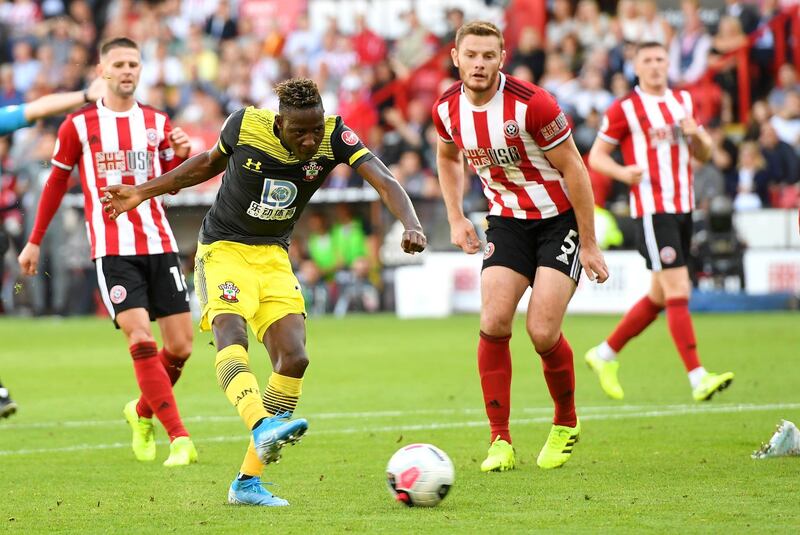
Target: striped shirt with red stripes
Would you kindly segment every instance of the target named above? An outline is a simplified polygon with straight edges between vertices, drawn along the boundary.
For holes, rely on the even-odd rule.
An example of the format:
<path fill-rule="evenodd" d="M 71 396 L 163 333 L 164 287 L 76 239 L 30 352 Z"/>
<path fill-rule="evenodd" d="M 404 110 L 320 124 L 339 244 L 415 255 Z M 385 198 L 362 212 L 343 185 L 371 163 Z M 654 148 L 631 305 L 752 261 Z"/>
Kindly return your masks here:
<path fill-rule="evenodd" d="M 440 138 L 447 143 L 455 143 L 481 179 L 484 193 L 489 200 L 489 214 L 520 219 L 541 219 L 553 217 L 571 209 L 565 182 L 562 175 L 546 158 L 545 153 L 569 138 L 571 130 L 565 116 L 553 97 L 543 89 L 525 81 L 500 73 L 499 89 L 490 101 L 482 106 L 475 106 L 469 100 L 460 81 L 445 91 L 433 106 L 432 115 Z"/>
<path fill-rule="evenodd" d="M 170 121 L 165 113 L 137 103 L 127 112 L 114 112 L 98 101 L 68 116 L 59 129 L 58 139 L 52 160 L 53 170 L 44 191 L 31 238 L 32 243 L 39 242 L 63 195 L 61 184 L 77 164 L 84 196 L 84 208 L 93 259 L 108 256 L 148 255 L 177 252 L 177 245 L 159 198 L 153 198 L 112 221 L 104 211 L 100 199 L 103 195 L 101 187 L 118 184 L 137 185 L 146 182 L 179 165 L 184 159 L 176 157 L 169 143 Z"/>
<path fill-rule="evenodd" d="M 598 136 L 604 141 L 620 146 L 625 165 L 636 165 L 644 170 L 641 182 L 630 189 L 631 216 L 636 218 L 651 214 L 667 213 L 678 214 L 691 212 L 694 207 L 693 179 L 689 141 L 682 133 L 681 122 L 685 119 L 693 116 L 693 105 L 689 92 L 668 90 L 661 96 L 646 94 L 637 86 L 631 94 L 614 102 L 606 112 Z"/>

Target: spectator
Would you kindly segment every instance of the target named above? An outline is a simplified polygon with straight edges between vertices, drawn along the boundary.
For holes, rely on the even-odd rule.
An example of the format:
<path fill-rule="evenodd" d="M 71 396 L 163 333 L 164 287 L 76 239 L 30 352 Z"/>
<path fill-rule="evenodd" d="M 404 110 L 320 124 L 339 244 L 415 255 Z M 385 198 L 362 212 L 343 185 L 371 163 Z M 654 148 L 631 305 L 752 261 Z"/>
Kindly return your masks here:
<path fill-rule="evenodd" d="M 371 313 L 376 312 L 380 309 L 380 295 L 377 289 L 369 280 L 369 263 L 365 257 L 354 260 L 351 270 L 341 272 L 337 277 L 337 281 L 339 288 L 339 297 L 334 308 L 334 314 L 340 318 L 350 311 Z"/>
<path fill-rule="evenodd" d="M 607 49 L 613 48 L 617 44 L 616 39 L 611 29 L 611 23 L 608 15 L 600 12 L 599 6 L 596 0 L 580 0 L 577 5 L 575 18 L 577 27 L 576 32 L 581 45 L 588 49 L 592 49 L 596 47 L 603 47 Z"/>
<path fill-rule="evenodd" d="M 721 23 L 726 16 L 736 18 L 744 33 L 749 34 L 757 29 L 759 22 L 759 15 L 757 9 L 752 4 L 736 0 L 725 0 L 725 6 L 721 11 L 719 19 Z"/>
<path fill-rule="evenodd" d="M 642 21 L 641 30 L 642 32 L 639 40 L 655 41 L 664 44 L 669 44 L 668 38 L 671 32 L 670 26 L 658 12 L 658 6 L 656 0 L 638 0 L 638 4 L 639 14 Z"/>
<path fill-rule="evenodd" d="M 570 69 L 565 59 L 560 54 L 549 54 L 546 60 L 544 74 L 540 82 L 541 86 L 556 97 L 560 106 L 570 113 L 573 112 L 569 104 L 574 101 L 574 96 L 580 88 L 579 83 Z"/>
<path fill-rule="evenodd" d="M 673 37 L 670 46 L 670 61 L 669 78 L 671 83 L 675 85 L 693 84 L 705 74 L 707 67 L 708 55 L 712 45 L 711 37 L 707 33 L 700 17 L 697 0 L 685 0 L 680 3 L 685 22 L 683 29 Z"/>
<path fill-rule="evenodd" d="M 792 91 L 800 91 L 800 82 L 798 79 L 797 70 L 795 66 L 787 62 L 779 68 L 777 76 L 777 84 L 770 92 L 768 98 L 769 105 L 774 109 L 781 109 L 784 105 L 787 92 Z"/>
<path fill-rule="evenodd" d="M 309 19 L 306 14 L 301 14 L 297 19 L 295 29 L 288 34 L 283 49 L 283 54 L 297 62 L 301 61 L 301 58 L 310 58 L 316 55 L 321 49 L 321 41 L 319 33 L 310 28 Z"/>
<path fill-rule="evenodd" d="M 764 169 L 765 163 L 758 144 L 754 142 L 746 142 L 741 145 L 739 153 L 738 170 L 736 182 L 728 184 L 728 193 L 734 198 L 733 203 L 735 211 L 744 211 L 757 209 L 763 206 L 769 206 L 768 193 L 768 177 Z"/>
<path fill-rule="evenodd" d="M 230 10 L 230 5 L 228 0 L 221 0 L 218 4 L 213 14 L 206 19 L 205 23 L 204 30 L 207 35 L 219 41 L 237 38 L 237 22 L 232 16 Z"/>
<path fill-rule="evenodd" d="M 642 38 L 644 30 L 644 21 L 635 0 L 620 0 L 617 5 L 617 17 L 616 22 L 620 27 L 620 31 L 623 41 L 638 43 Z"/>
<path fill-rule="evenodd" d="M 0 106 L 5 106 L 22 103 L 24 100 L 23 93 L 16 88 L 14 82 L 14 72 L 12 64 L 5 64 L 0 67 Z"/>
<path fill-rule="evenodd" d="M 418 17 L 413 8 L 405 13 L 403 17 L 409 28 L 404 37 L 396 42 L 394 48 L 392 56 L 397 66 L 405 72 L 412 70 L 419 66 L 431 57 L 435 51 L 436 39 L 420 22 Z"/>
<path fill-rule="evenodd" d="M 387 50 L 386 43 L 383 38 L 373 31 L 367 26 L 365 17 L 363 13 L 359 13 L 355 18 L 356 31 L 352 38 L 353 47 L 355 51 L 359 65 L 374 66 L 385 58 Z"/>
<path fill-rule="evenodd" d="M 725 193 L 725 178 L 722 173 L 713 162 L 709 161 L 704 163 L 693 159 L 694 189 L 696 210 L 708 211 L 711 200 Z"/>
<path fill-rule="evenodd" d="M 778 111 L 770 120 L 770 124 L 774 127 L 779 139 L 792 146 L 796 151 L 800 150 L 800 91 L 793 90 L 786 92 L 784 105 Z"/>
<path fill-rule="evenodd" d="M 445 17 L 447 25 L 447 30 L 440 40 L 440 46 L 453 47 L 457 30 L 465 23 L 465 16 L 464 12 L 461 8 L 455 7 L 453 8 L 448 8 L 445 12 Z"/>
<path fill-rule="evenodd" d="M 570 0 L 554 0 L 552 9 L 552 13 L 546 25 L 546 35 L 547 41 L 546 46 L 549 51 L 553 51 L 559 47 L 565 36 L 576 31 L 576 23 L 572 16 L 572 8 Z"/>
<path fill-rule="evenodd" d="M 614 97 L 604 86 L 602 72 L 598 69 L 588 64 L 584 69 L 580 79 L 580 89 L 573 95 L 571 104 L 576 113 L 577 117 L 582 121 L 586 119 L 592 112 L 599 112 L 602 116 L 613 101 Z"/>
<path fill-rule="evenodd" d="M 354 217 L 350 205 L 344 203 L 340 203 L 335 206 L 335 222 L 331 229 L 331 240 L 338 268 L 350 268 L 356 259 L 368 256 L 367 241 L 367 233 L 362 222 Z"/>
<path fill-rule="evenodd" d="M 331 234 L 329 230 L 327 221 L 324 215 L 319 212 L 314 212 L 309 215 L 308 222 L 308 227 L 309 233 L 306 244 L 309 257 L 319 269 L 323 277 L 329 280 L 331 279 L 340 266 L 335 251 Z"/>
<path fill-rule="evenodd" d="M 769 123 L 764 123 L 758 140 L 760 144 L 765 162 L 765 170 L 771 183 L 794 184 L 800 182 L 800 158 L 793 147 L 780 140 L 774 127 Z"/>
<path fill-rule="evenodd" d="M 323 315 L 330 311 L 330 290 L 323 277 L 323 275 L 318 266 L 311 260 L 303 260 L 297 272 L 297 276 L 301 286 L 301 291 L 306 304 L 306 308 L 309 314 L 314 315 Z"/>
<path fill-rule="evenodd" d="M 32 87 L 40 69 L 40 63 L 34 57 L 34 52 L 32 44 L 25 40 L 19 40 L 13 47 L 13 75 L 15 88 L 21 93 L 25 93 Z"/>
<path fill-rule="evenodd" d="M 532 80 L 534 83 L 540 79 L 544 72 L 545 56 L 541 41 L 541 37 L 537 29 L 531 26 L 526 26 L 521 30 L 518 43 L 511 55 L 511 60 L 508 66 L 508 71 L 513 71 L 520 66 L 524 66 L 528 68 L 532 75 Z"/>

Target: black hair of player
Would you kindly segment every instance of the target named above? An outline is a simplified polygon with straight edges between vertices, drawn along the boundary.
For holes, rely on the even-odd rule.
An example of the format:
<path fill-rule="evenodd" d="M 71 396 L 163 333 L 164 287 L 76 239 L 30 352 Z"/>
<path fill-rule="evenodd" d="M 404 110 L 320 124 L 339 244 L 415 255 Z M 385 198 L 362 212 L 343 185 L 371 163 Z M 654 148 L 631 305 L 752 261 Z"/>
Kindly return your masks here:
<path fill-rule="evenodd" d="M 322 101 L 317 85 L 312 80 L 305 78 L 292 78 L 279 83 L 273 88 L 279 99 L 279 113 L 282 115 L 292 109 L 296 110 L 309 109 L 323 106 Z"/>
<path fill-rule="evenodd" d="M 100 48 L 100 55 L 104 56 L 111 50 L 115 48 L 129 48 L 139 50 L 138 44 L 134 41 L 126 37 L 116 37 L 104 42 Z"/>

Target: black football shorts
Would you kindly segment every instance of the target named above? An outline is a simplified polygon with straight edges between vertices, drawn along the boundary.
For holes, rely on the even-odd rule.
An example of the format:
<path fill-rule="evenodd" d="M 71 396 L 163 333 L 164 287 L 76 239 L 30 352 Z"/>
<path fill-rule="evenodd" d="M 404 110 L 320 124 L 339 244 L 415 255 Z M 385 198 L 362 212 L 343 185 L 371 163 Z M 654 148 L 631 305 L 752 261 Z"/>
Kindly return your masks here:
<path fill-rule="evenodd" d="M 693 227 L 692 213 L 678 214 L 663 214 L 650 214 L 636 220 L 638 249 L 640 253 L 644 258 L 648 269 L 655 272 L 671 268 L 686 266 L 689 257 Z"/>
<path fill-rule="evenodd" d="M 502 266 L 513 270 L 528 278 L 533 285 L 537 268 L 541 266 L 552 268 L 565 274 L 577 283 L 580 277 L 582 267 L 579 260 L 580 243 L 574 211 L 570 210 L 551 218 L 534 220 L 527 220 L 498 216 L 488 216 L 487 242 L 484 252 L 483 269 L 492 266 Z"/>
<path fill-rule="evenodd" d="M 135 308 L 143 308 L 147 310 L 151 320 L 189 311 L 189 298 L 185 278 L 181 270 L 179 258 L 176 252 L 150 255 L 112 256 L 101 257 L 95 260 L 101 297 L 113 321 L 120 312 Z"/>

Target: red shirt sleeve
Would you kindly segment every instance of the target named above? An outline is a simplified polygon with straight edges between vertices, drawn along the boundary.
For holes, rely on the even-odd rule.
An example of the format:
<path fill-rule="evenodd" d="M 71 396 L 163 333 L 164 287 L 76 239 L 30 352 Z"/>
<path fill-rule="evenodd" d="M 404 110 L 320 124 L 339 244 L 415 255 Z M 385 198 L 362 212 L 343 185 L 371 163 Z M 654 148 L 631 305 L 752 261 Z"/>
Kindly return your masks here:
<path fill-rule="evenodd" d="M 447 143 L 453 143 L 454 141 L 452 137 L 445 127 L 444 123 L 439 113 L 439 107 L 442 106 L 442 109 L 447 110 L 449 105 L 445 102 L 438 101 L 434 103 L 431 114 L 432 114 L 432 119 L 440 139 Z"/>
<path fill-rule="evenodd" d="M 158 154 L 161 164 L 162 174 L 175 168 L 185 161 L 187 159 L 176 155 L 169 142 L 169 137 L 172 131 L 171 122 L 167 116 L 164 127 L 164 138 L 158 146 L 159 154 Z"/>
<path fill-rule="evenodd" d="M 57 211 L 68 188 L 68 181 L 73 167 L 80 159 L 82 152 L 82 146 L 73 122 L 69 117 L 60 126 L 53 156 L 51 162 L 53 166 L 49 177 L 43 188 L 29 242 L 36 245 L 40 244 L 52 219 Z"/>
<path fill-rule="evenodd" d="M 599 138 L 611 144 L 618 145 L 629 133 L 629 128 L 628 123 L 621 105 L 621 101 L 616 99 L 607 110 L 602 120 L 598 135 Z"/>
<path fill-rule="evenodd" d="M 569 124 L 565 115 L 553 96 L 543 89 L 538 89 L 529 100 L 526 116 L 526 128 L 537 144 L 544 151 L 551 150 L 567 139 L 571 133 Z"/>

